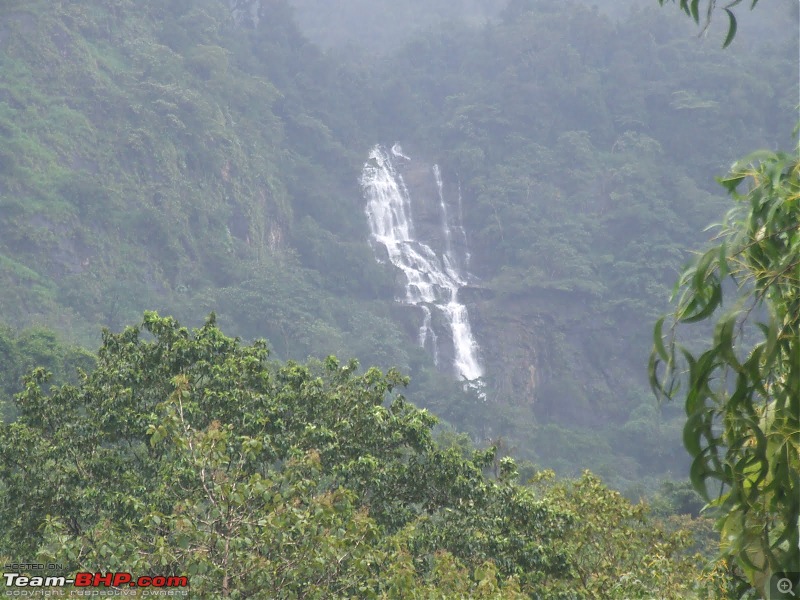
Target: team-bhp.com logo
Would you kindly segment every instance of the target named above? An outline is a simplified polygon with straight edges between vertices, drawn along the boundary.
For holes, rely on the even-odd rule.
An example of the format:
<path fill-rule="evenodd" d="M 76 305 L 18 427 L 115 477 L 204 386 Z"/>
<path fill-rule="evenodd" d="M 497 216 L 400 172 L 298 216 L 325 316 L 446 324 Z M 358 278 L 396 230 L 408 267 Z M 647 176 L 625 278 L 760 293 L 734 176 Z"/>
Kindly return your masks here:
<path fill-rule="evenodd" d="M 135 578 L 129 572 L 110 572 L 106 573 L 96 572 L 77 572 L 74 577 L 26 575 L 14 572 L 5 572 L 3 576 L 8 596 L 11 588 L 19 591 L 31 589 L 62 588 L 69 586 L 77 588 L 112 588 L 116 590 L 132 588 L 151 588 L 153 591 L 189 587 L 188 578 L 184 576 L 142 576 Z M 156 593 L 146 595 L 165 595 Z"/>

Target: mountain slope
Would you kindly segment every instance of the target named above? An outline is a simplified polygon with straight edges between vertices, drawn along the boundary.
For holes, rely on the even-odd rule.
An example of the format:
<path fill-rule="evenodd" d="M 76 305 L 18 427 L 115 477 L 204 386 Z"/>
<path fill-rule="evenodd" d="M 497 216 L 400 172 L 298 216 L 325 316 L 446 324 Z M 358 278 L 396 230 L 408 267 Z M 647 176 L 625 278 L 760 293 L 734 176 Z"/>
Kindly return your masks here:
<path fill-rule="evenodd" d="M 468 432 L 480 443 L 490 440 L 531 460 L 573 471 L 588 466 L 623 485 L 680 468 L 682 456 L 674 407 L 660 413 L 650 402 L 643 362 L 654 317 L 663 309 L 675 271 L 721 209 L 711 176 L 750 147 L 788 142 L 794 112 L 785 92 L 795 77 L 796 40 L 786 48 L 754 47 L 729 55 L 693 38 L 685 23 L 645 9 L 618 23 L 572 3 L 512 2 L 492 23 L 441 23 L 383 58 L 355 50 L 347 60 L 324 54 L 298 31 L 287 1 L 247 2 L 238 10 L 219 0 L 188 2 L 5 2 L 0 15 L 0 315 L 13 327 L 43 324 L 93 348 L 101 325 L 119 329 L 154 308 L 192 325 L 214 310 L 225 330 L 246 338 L 265 337 L 277 357 L 299 359 L 333 353 L 412 374 L 408 396 Z M 440 164 L 446 185 L 463 192 L 465 225 L 478 284 L 463 291 L 486 366 L 488 402 L 464 391 L 417 346 L 418 323 L 395 303 L 398 272 L 373 257 L 358 177 L 370 147 L 402 141 L 417 161 Z"/>
<path fill-rule="evenodd" d="M 273 29 L 235 27 L 224 4 L 214 1 L 191 5 L 125 4 L 115 7 L 20 3 L 3 6 L 2 55 L 4 78 L 0 95 L 0 128 L 5 139 L 0 180 L 3 207 L 0 229 L 1 308 L 5 320 L 20 325 L 41 321 L 85 340 L 96 335 L 96 323 L 118 328 L 150 306 L 185 314 L 207 305 L 227 314 L 225 299 L 238 295 L 230 286 L 248 282 L 244 292 L 278 282 L 284 297 L 271 303 L 295 313 L 277 317 L 283 323 L 264 329 L 265 312 L 256 328 L 245 322 L 249 334 L 268 335 L 282 354 L 304 356 L 321 345 L 295 340 L 283 344 L 275 332 L 307 317 L 322 327 L 332 322 L 318 307 L 347 290 L 371 300 L 384 285 L 363 238 L 353 245 L 354 223 L 331 206 L 344 202 L 349 212 L 358 213 L 360 197 L 353 173 L 362 158 L 343 146 L 340 128 L 352 135 L 358 127 L 347 123 L 346 107 L 335 113 L 338 124 L 324 114 L 342 92 L 332 74 L 328 83 L 315 78 L 331 66 L 281 16 L 280 7 L 263 16 Z M 338 274 L 307 271 L 299 261 L 322 270 L 326 260 L 337 263 Z M 327 218 L 339 231 L 339 237 L 317 226 Z M 316 254 L 306 238 L 325 246 Z M 329 350 L 356 353 L 344 344 Z M 296 306 L 301 295 L 309 306 Z"/>

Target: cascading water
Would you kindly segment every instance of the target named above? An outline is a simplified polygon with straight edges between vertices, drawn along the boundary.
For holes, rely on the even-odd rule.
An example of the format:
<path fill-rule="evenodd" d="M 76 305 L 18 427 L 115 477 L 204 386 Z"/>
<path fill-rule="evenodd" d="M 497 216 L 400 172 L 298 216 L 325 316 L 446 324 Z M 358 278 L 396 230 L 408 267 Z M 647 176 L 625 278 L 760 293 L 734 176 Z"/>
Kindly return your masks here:
<path fill-rule="evenodd" d="M 466 238 L 461 221 L 460 192 L 457 224 L 450 223 L 439 166 L 433 165 L 433 175 L 438 193 L 439 225 L 443 246 L 438 253 L 432 248 L 438 247 L 434 240 L 423 240 L 416 234 L 411 212 L 411 196 L 402 176 L 395 166 L 411 161 L 396 143 L 388 153 L 380 144 L 372 149 L 363 169 L 360 181 L 367 202 L 366 209 L 374 248 L 376 243 L 384 246 L 392 264 L 402 270 L 406 277 L 405 294 L 398 301 L 422 308 L 423 320 L 419 330 L 419 346 L 431 349 L 435 364 L 439 363 L 439 338 L 433 326 L 432 311 L 439 311 L 448 325 L 453 345 L 453 369 L 457 378 L 466 380 L 479 387 L 483 371 L 478 355 L 478 345 L 472 334 L 467 309 L 458 299 L 459 289 L 467 284 L 467 274 L 461 270 L 467 267 Z M 457 232 L 458 244 L 453 244 L 453 230 Z"/>
<path fill-rule="evenodd" d="M 422 307 L 424 316 L 422 324 L 419 331 L 419 345 L 425 349 L 429 338 L 431 339 L 434 364 L 438 366 L 439 362 L 438 349 L 438 338 L 434 330 L 431 325 L 432 314 L 429 308 L 423 304 Z"/>

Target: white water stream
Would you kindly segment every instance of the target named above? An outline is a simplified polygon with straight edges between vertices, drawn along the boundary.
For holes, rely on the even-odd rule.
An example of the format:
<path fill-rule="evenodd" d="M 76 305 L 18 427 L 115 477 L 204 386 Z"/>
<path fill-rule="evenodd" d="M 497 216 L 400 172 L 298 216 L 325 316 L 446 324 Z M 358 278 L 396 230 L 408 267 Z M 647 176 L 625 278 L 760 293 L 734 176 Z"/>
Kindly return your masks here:
<path fill-rule="evenodd" d="M 396 143 L 389 152 L 380 145 L 373 147 L 362 171 L 360 182 L 367 202 L 366 210 L 373 242 L 384 246 L 393 265 L 402 270 L 406 279 L 404 296 L 397 299 L 406 304 L 421 307 L 424 317 L 419 332 L 419 346 L 431 349 L 435 364 L 439 363 L 439 340 L 444 332 L 435 332 L 431 311 L 440 311 L 449 327 L 448 333 L 453 342 L 453 370 L 456 377 L 477 384 L 484 373 L 478 355 L 478 345 L 472 333 L 466 306 L 458 301 L 458 290 L 466 284 L 467 274 L 461 270 L 467 267 L 469 256 L 466 252 L 466 237 L 461 221 L 460 193 L 456 213 L 457 223 L 452 224 L 445 198 L 442 179 L 438 165 L 433 165 L 432 172 L 436 184 L 441 223 L 441 237 L 445 247 L 438 253 L 432 249 L 437 245 L 434 240 L 423 240 L 416 236 L 412 212 L 412 200 L 402 176 L 395 167 L 410 160 Z M 461 256 L 452 248 L 453 229 L 457 232 L 463 251 Z"/>

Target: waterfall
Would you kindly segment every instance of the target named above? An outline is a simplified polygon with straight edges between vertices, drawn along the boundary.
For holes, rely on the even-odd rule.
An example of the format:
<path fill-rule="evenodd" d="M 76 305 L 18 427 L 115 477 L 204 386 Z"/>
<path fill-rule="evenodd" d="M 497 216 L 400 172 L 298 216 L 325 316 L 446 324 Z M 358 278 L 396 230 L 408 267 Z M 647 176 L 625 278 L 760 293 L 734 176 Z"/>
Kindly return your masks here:
<path fill-rule="evenodd" d="M 453 217 L 449 214 L 440 170 L 437 164 L 431 168 L 438 198 L 432 204 L 430 197 L 419 200 L 438 209 L 436 236 L 442 239 L 421 239 L 412 217 L 412 197 L 398 166 L 410 164 L 411 160 L 396 143 L 388 152 L 380 145 L 373 147 L 362 171 L 360 182 L 367 202 L 365 210 L 371 231 L 371 243 L 377 252 L 378 244 L 384 247 L 391 263 L 404 273 L 406 282 L 403 295 L 396 299 L 405 304 L 421 308 L 423 317 L 418 339 L 420 346 L 431 351 L 436 365 L 439 361 L 441 333 L 449 333 L 453 346 L 453 373 L 459 379 L 466 380 L 481 389 L 480 379 L 484 373 L 478 355 L 478 345 L 472 333 L 467 308 L 458 299 L 458 292 L 467 282 L 468 274 L 463 270 L 468 263 L 465 232 L 461 220 L 461 201 L 459 189 L 456 223 L 451 223 Z M 439 312 L 450 331 L 437 333 L 434 327 L 433 311 Z M 453 244 L 453 230 L 457 235 L 457 243 Z"/>
<path fill-rule="evenodd" d="M 427 341 L 430 336 L 434 363 L 437 367 L 439 363 L 438 350 L 438 338 L 434 330 L 431 325 L 432 314 L 428 306 L 423 304 L 422 307 L 424 316 L 422 325 L 420 326 L 419 335 L 419 345 L 424 348 L 426 348 Z"/>
<path fill-rule="evenodd" d="M 452 236 L 447 214 L 447 209 L 444 198 L 443 187 L 443 183 L 440 170 L 438 164 L 433 164 L 433 172 L 436 182 L 441 214 L 442 227 L 445 237 L 445 242 L 444 259 L 452 265 Z M 447 264 L 444 266 L 447 268 Z"/>

